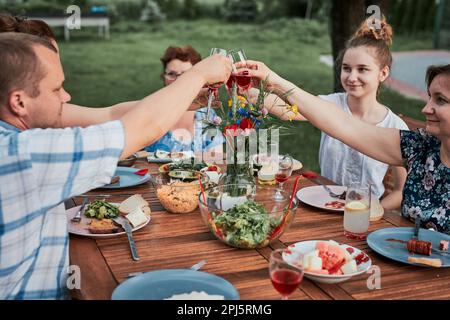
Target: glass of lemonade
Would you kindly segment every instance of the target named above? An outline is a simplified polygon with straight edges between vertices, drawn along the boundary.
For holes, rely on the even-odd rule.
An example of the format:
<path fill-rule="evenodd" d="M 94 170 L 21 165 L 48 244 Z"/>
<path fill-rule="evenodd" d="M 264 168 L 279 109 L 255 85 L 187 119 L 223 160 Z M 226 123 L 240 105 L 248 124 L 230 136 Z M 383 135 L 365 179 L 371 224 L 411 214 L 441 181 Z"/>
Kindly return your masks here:
<path fill-rule="evenodd" d="M 371 193 L 371 186 L 369 185 L 353 184 L 348 187 L 346 195 L 346 202 L 344 210 L 344 235 L 348 238 L 362 240 L 366 239 L 369 227 L 370 217 Z"/>

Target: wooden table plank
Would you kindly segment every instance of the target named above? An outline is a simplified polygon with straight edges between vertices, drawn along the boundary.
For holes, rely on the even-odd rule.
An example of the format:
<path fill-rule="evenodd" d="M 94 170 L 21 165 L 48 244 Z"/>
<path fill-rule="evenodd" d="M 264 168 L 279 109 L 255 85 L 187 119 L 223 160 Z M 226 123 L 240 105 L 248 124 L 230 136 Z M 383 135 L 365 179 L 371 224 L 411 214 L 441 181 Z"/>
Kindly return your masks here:
<path fill-rule="evenodd" d="M 81 290 L 72 290 L 71 294 L 74 299 L 85 300 L 85 299 L 102 300 L 110 300 L 112 292 L 117 285 L 117 283 L 101 252 L 97 246 L 95 240 L 88 238 L 75 236 L 71 236 L 69 244 L 70 260 L 70 265 L 77 265 L 81 271 Z"/>

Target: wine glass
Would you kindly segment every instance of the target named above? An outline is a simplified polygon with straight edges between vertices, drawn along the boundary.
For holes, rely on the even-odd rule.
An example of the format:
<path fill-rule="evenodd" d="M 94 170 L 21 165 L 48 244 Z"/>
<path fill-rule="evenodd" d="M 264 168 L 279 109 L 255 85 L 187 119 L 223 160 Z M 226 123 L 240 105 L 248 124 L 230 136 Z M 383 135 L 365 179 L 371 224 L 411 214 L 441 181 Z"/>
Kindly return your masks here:
<path fill-rule="evenodd" d="M 293 169 L 293 160 L 291 156 L 287 155 L 280 155 L 278 158 L 278 167 L 277 172 L 275 175 L 275 179 L 278 183 L 279 184 L 279 188 L 275 194 L 274 193 L 273 199 L 276 201 L 281 201 L 285 200 L 285 198 L 282 194 L 283 188 L 284 183 L 288 180 L 292 173 Z"/>
<path fill-rule="evenodd" d="M 303 268 L 300 262 L 303 260 L 303 256 L 299 255 L 296 259 L 299 263 L 294 265 L 286 262 L 283 258 L 283 253 L 286 249 L 278 249 L 271 252 L 269 264 L 269 272 L 272 283 L 274 287 L 281 295 L 283 300 L 287 300 L 289 295 L 293 293 L 299 286 L 303 278 Z"/>
<path fill-rule="evenodd" d="M 230 91 L 232 88 L 233 82 L 236 82 L 238 88 L 244 91 L 250 89 L 251 85 L 251 77 L 248 71 L 246 70 L 239 72 L 234 65 L 234 64 L 238 62 L 243 62 L 246 66 L 247 57 L 243 49 L 239 49 L 235 50 L 229 50 L 228 55 L 232 61 L 233 65 L 233 71 L 228 81 L 227 82 L 227 86 Z"/>
<path fill-rule="evenodd" d="M 210 111 L 214 96 L 218 89 L 221 85 L 219 82 L 219 84 L 215 83 L 216 84 L 208 84 L 209 92 L 206 115 L 204 120 L 208 123 L 210 122 L 209 119 Z M 210 55 L 211 56 L 217 54 L 219 54 L 223 56 L 227 56 L 227 50 L 220 48 L 211 48 Z"/>

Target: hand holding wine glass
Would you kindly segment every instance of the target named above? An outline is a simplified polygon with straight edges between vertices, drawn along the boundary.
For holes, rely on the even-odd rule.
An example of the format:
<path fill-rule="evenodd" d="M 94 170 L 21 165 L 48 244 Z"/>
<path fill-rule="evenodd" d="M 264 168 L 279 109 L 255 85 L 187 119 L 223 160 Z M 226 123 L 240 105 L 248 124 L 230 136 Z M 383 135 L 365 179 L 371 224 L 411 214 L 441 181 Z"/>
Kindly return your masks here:
<path fill-rule="evenodd" d="M 294 265 L 287 263 L 283 258 L 283 253 L 286 249 L 279 249 L 272 251 L 270 256 L 269 267 L 269 271 L 272 283 L 274 287 L 281 295 L 283 300 L 287 300 L 289 295 L 291 295 L 299 286 L 303 278 L 303 268 L 300 264 Z M 303 261 L 303 258 L 299 256 L 299 261 Z"/>
<path fill-rule="evenodd" d="M 275 176 L 275 180 L 279 183 L 279 188 L 274 196 L 274 200 L 278 201 L 282 201 L 286 199 L 285 198 L 282 194 L 283 188 L 283 184 L 288 180 L 292 173 L 293 169 L 293 160 L 291 156 L 287 155 L 280 155 L 278 159 L 278 167 L 277 172 Z"/>
<path fill-rule="evenodd" d="M 229 50 L 228 55 L 232 61 L 233 65 L 233 70 L 232 74 L 227 82 L 227 86 L 230 91 L 232 88 L 233 82 L 235 82 L 239 89 L 245 91 L 249 90 L 251 87 L 251 77 L 248 70 L 243 70 L 239 71 L 240 68 L 245 68 L 246 66 L 247 57 L 243 49 L 236 50 Z M 239 65 L 239 69 L 234 65 L 235 64 Z"/>
<path fill-rule="evenodd" d="M 213 84 L 208 84 L 209 92 L 209 94 L 207 104 L 207 109 L 206 113 L 205 120 L 208 124 L 210 122 L 209 119 L 210 111 L 213 100 L 216 94 L 218 89 L 222 84 L 220 83 L 211 83 Z M 225 49 L 217 48 L 212 48 L 210 52 L 210 56 L 214 55 L 219 54 L 223 56 L 227 56 L 227 52 Z"/>

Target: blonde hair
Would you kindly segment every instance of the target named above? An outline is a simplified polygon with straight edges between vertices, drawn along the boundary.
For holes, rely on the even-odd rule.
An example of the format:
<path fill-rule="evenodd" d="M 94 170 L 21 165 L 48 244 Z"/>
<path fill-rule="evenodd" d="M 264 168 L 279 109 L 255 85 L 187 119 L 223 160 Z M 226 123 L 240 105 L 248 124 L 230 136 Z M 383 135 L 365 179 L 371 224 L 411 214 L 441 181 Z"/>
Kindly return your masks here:
<path fill-rule="evenodd" d="M 336 62 L 337 70 L 341 70 L 344 56 L 347 51 L 352 48 L 363 47 L 368 47 L 374 49 L 374 57 L 378 63 L 380 70 L 387 66 L 391 70 L 393 59 L 390 48 L 392 44 L 393 36 L 393 30 L 386 20 L 383 16 L 381 20 L 375 19 L 366 19 L 360 26 L 354 34 L 348 41 L 345 48 L 341 52 L 338 57 Z M 381 85 L 381 82 L 377 94 L 378 96 Z"/>
<path fill-rule="evenodd" d="M 383 68 L 387 65 L 390 69 L 392 65 L 392 55 L 390 49 L 393 38 L 393 31 L 391 26 L 387 22 L 384 17 L 380 20 L 373 19 L 371 20 L 368 19 L 361 24 L 359 28 L 348 42 L 344 52 L 351 48 L 359 47 L 361 46 L 375 48 L 375 58 L 378 62 L 380 67 Z"/>

